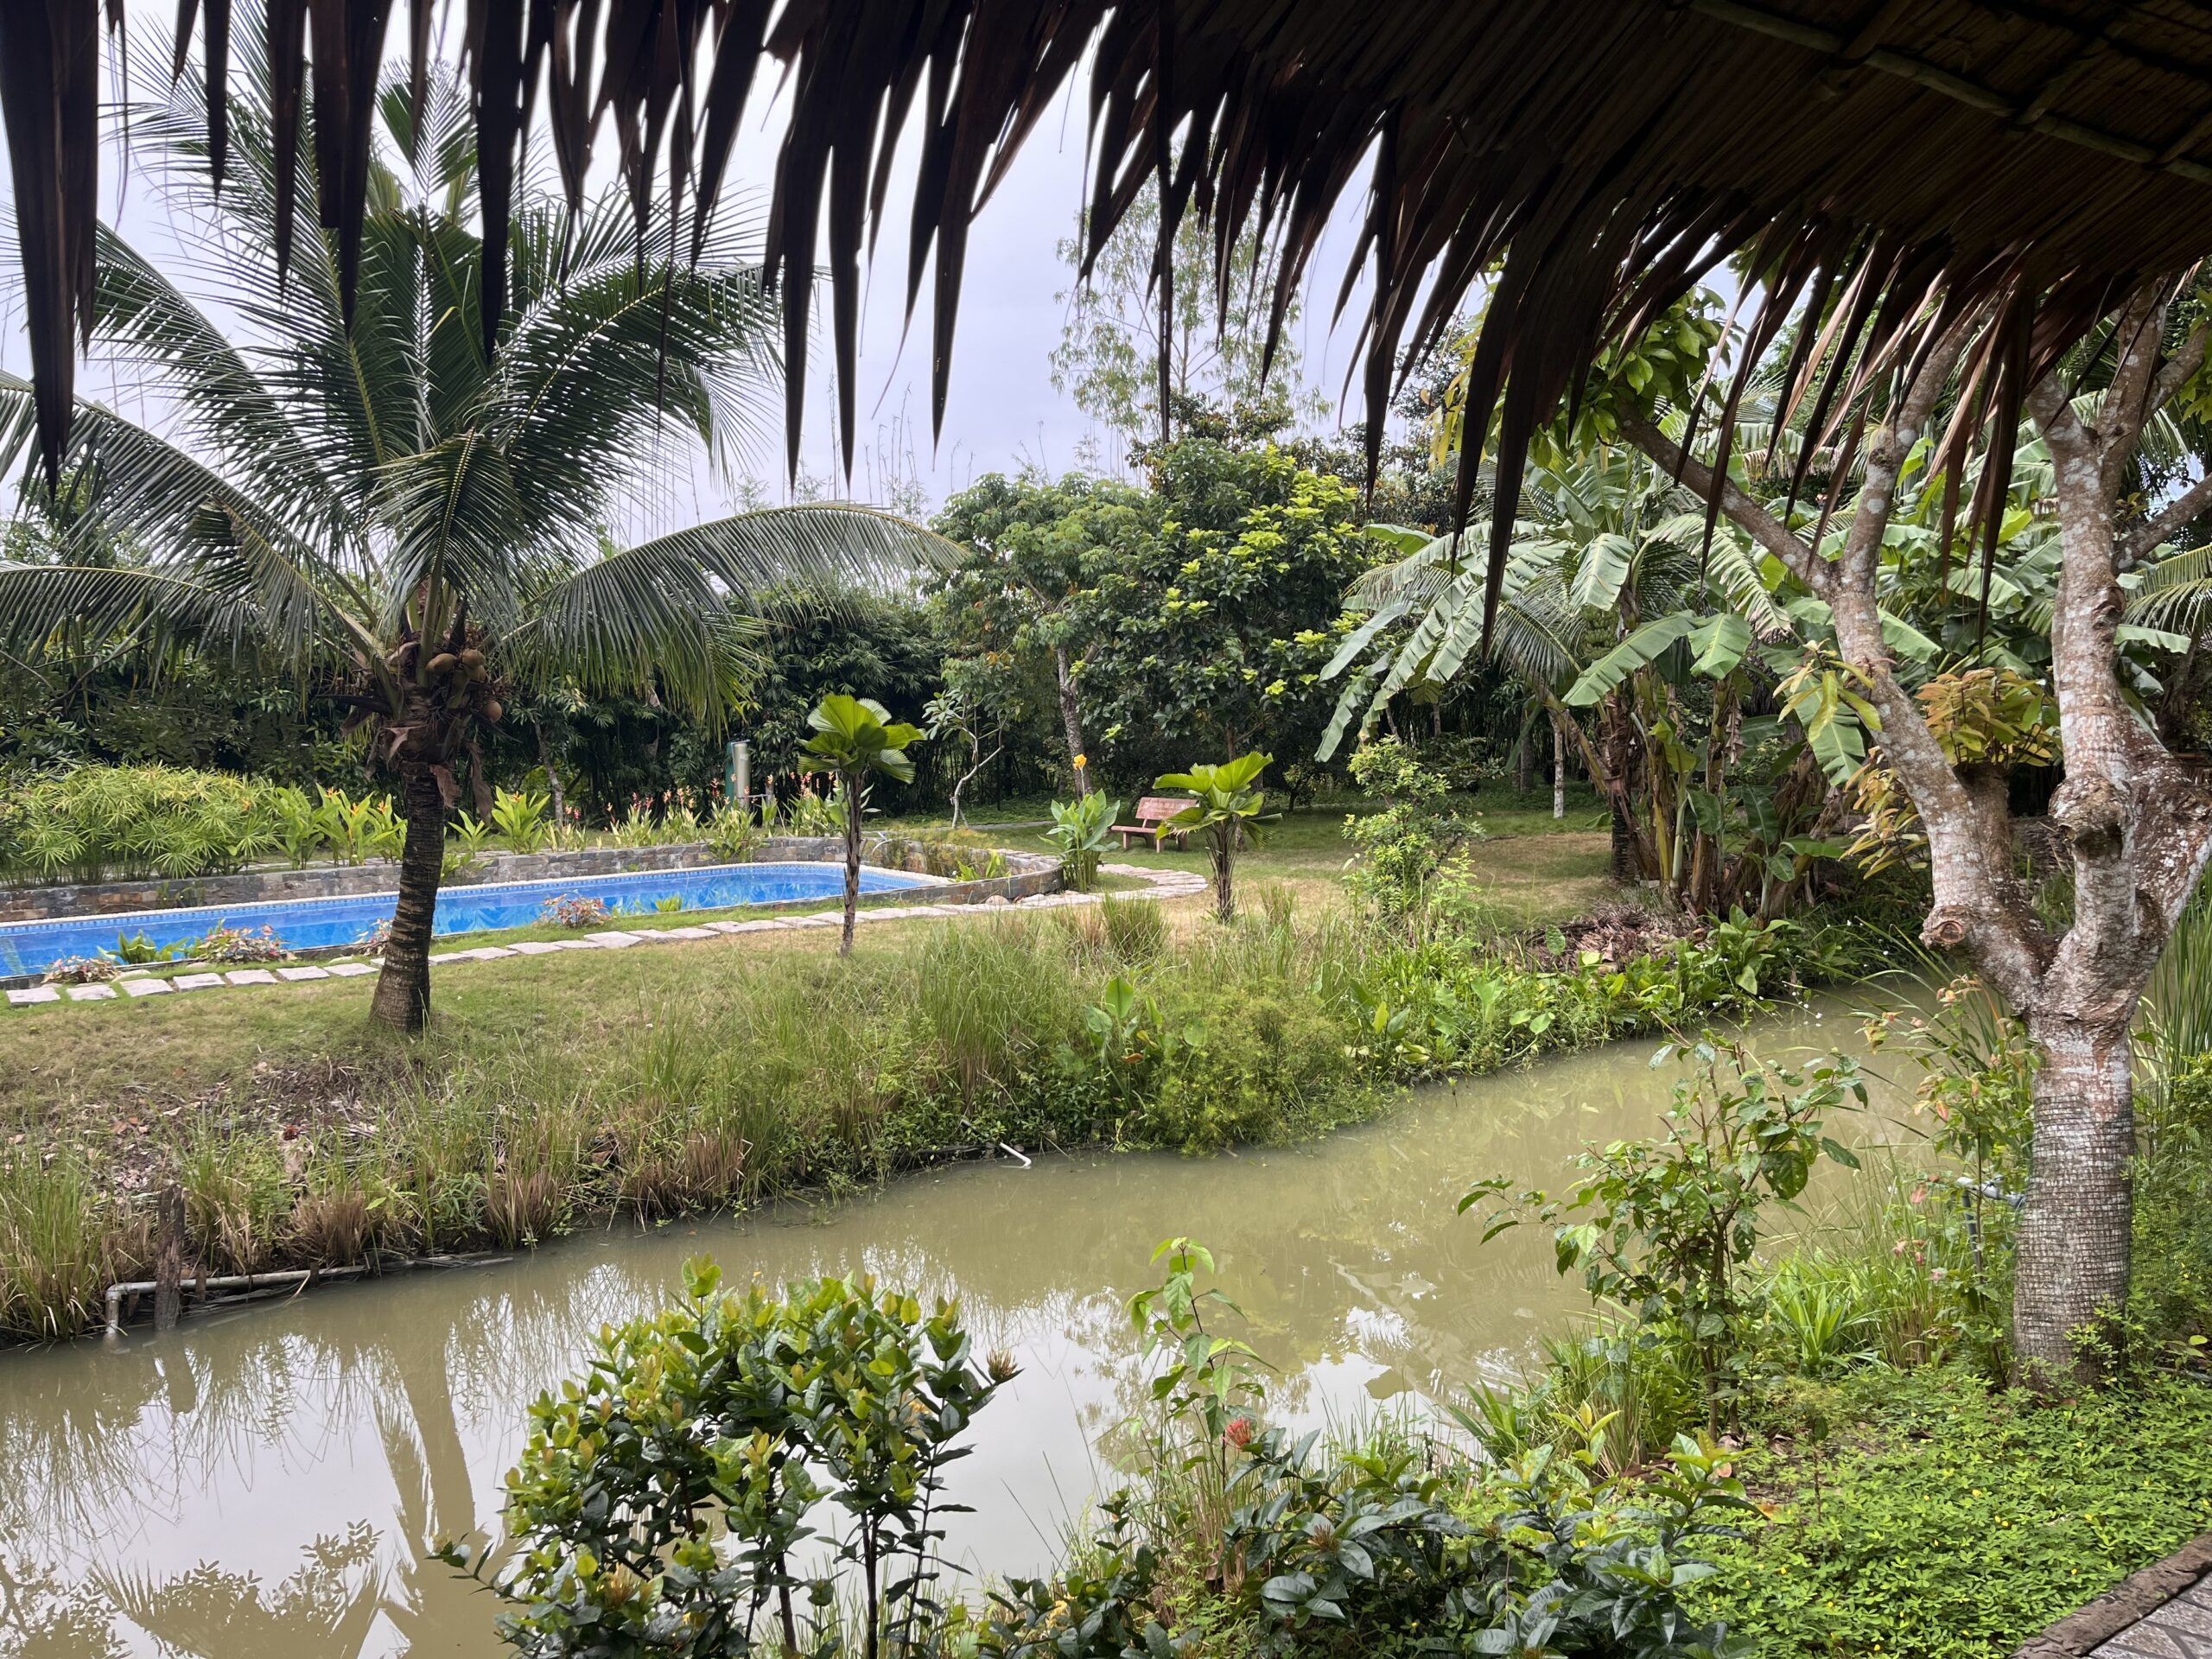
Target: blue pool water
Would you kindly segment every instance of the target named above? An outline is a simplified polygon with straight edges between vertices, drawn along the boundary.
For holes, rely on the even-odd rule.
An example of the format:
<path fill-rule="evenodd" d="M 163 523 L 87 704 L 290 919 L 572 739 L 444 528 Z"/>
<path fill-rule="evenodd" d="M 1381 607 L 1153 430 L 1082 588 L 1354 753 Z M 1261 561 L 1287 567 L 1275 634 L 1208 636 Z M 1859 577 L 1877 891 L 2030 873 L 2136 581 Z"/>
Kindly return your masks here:
<path fill-rule="evenodd" d="M 527 925 L 539 920 L 547 900 L 563 895 L 597 897 L 618 913 L 654 912 L 656 900 L 679 895 L 687 912 L 835 897 L 842 892 L 842 864 L 795 862 L 746 864 L 537 881 L 451 887 L 441 890 L 435 929 L 439 935 Z M 40 975 L 56 959 L 114 950 L 119 934 L 144 935 L 156 947 L 196 940 L 219 923 L 236 928 L 270 926 L 284 946 L 297 950 L 356 944 L 393 913 L 397 895 L 388 893 L 49 919 L 0 925 L 0 976 Z M 863 893 L 880 893 L 926 885 L 915 875 L 869 867 L 861 871 Z M 680 918 L 658 915 L 664 924 Z"/>

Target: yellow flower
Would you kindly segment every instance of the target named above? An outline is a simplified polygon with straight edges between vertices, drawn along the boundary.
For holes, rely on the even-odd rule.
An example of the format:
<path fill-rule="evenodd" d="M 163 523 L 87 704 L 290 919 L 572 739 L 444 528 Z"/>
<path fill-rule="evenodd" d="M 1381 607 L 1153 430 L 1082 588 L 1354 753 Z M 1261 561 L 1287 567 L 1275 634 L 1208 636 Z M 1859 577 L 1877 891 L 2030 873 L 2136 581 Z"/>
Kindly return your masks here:
<path fill-rule="evenodd" d="M 1079 753 L 1073 758 L 1073 765 L 1077 769 L 1081 770 L 1087 767 L 1087 755 Z"/>

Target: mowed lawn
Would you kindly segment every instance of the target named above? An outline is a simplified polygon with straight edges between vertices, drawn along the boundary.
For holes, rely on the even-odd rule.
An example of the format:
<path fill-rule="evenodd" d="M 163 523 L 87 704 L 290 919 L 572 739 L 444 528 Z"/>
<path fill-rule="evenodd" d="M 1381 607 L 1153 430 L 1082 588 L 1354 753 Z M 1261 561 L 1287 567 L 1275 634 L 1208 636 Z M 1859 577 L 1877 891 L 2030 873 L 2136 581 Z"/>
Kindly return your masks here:
<path fill-rule="evenodd" d="M 62 1113 L 84 1133 L 126 1138 L 159 1128 L 156 1117 L 236 1096 L 239 1087 L 301 1099 L 358 1086 L 364 1073 L 391 1077 L 472 1052 L 549 1050 L 598 1057 L 649 1044 L 660 1011 L 696 998 L 710 1001 L 732 981 L 759 971 L 765 956 L 834 951 L 836 931 L 819 929 L 663 943 L 629 950 L 444 964 L 435 969 L 435 1023 L 427 1043 L 410 1045 L 371 1026 L 365 1016 L 373 979 L 365 978 L 0 1011 L 0 1133 L 36 1133 Z M 1486 835 L 1471 851 L 1469 866 L 1506 927 L 1584 914 L 1612 892 L 1605 877 L 1607 842 L 1588 791 L 1571 797 L 1566 819 L 1554 823 L 1546 791 L 1524 810 L 1501 795 L 1482 803 Z M 1256 909 L 1269 882 L 1289 887 L 1300 913 L 1313 915 L 1343 905 L 1342 873 L 1352 849 L 1343 837 L 1344 807 L 1300 809 L 1238 860 L 1238 882 L 1245 906 Z M 911 950 L 922 930 L 975 923 L 923 919 L 864 926 L 856 949 L 870 954 Z M 1188 851 L 1114 853 L 1112 861 L 1205 872 L 1207 855 L 1195 842 Z M 1168 900 L 1170 923 L 1179 930 L 1211 927 L 1205 899 Z M 996 845 L 1046 850 L 1039 830 L 980 826 Z M 462 940 L 532 937 L 546 929 Z"/>

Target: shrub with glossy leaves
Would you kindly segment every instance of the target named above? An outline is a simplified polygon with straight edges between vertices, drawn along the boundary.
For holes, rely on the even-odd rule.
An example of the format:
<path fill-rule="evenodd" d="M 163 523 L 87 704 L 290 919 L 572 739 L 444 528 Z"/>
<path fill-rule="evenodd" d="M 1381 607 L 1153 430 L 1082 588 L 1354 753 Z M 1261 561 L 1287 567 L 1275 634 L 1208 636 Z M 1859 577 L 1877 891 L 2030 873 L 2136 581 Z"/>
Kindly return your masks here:
<path fill-rule="evenodd" d="M 1001 1357 L 978 1363 L 955 1303 L 928 1308 L 865 1277 L 803 1282 L 776 1297 L 756 1283 L 742 1294 L 725 1293 L 712 1263 L 690 1262 L 683 1300 L 662 1313 L 604 1331 L 587 1373 L 531 1407 L 530 1439 L 508 1481 L 507 1521 L 520 1553 L 497 1590 L 512 1605 L 500 1627 L 509 1644 L 543 1659 L 620 1659 L 647 1654 L 683 1659 L 758 1652 L 906 1651 L 924 1644 L 944 1616 L 933 1593 L 944 1468 L 965 1452 L 956 1443 L 1013 1371 Z M 838 1629 L 840 1599 L 857 1605 L 858 1635 Z"/>

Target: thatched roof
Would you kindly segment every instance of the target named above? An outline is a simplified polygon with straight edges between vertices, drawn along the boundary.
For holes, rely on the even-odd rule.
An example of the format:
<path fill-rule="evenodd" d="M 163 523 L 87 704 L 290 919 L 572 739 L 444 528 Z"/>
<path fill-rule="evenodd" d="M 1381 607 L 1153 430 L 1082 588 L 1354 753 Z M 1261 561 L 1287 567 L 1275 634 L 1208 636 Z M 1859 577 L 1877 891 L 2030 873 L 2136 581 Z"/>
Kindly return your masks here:
<path fill-rule="evenodd" d="M 1165 226 L 1192 210 L 1210 213 L 1224 253 L 1252 226 L 1283 239 L 1285 284 L 1302 279 L 1325 222 L 1373 153 L 1377 168 L 1360 257 L 1374 264 L 1364 391 L 1378 410 L 1402 347 L 1433 339 L 1483 271 L 1497 271 L 1473 381 L 1478 415 L 1503 393 L 1504 457 L 1568 389 L 1595 345 L 1670 301 L 1730 250 L 1747 250 L 1777 302 L 1835 306 L 1851 336 L 1908 348 L 1971 305 L 1988 309 L 1988 405 L 1999 414 L 2138 276 L 2183 269 L 2212 249 L 2212 9 L 2177 0 L 472 0 L 463 8 L 482 141 L 486 225 L 503 226 L 515 146 L 533 125 L 548 131 L 571 188 L 580 188 L 591 143 L 614 137 L 641 212 L 693 211 L 668 164 L 709 201 L 719 189 L 747 92 L 788 72 L 792 112 L 771 219 L 771 259 L 786 277 L 791 444 L 796 456 L 811 273 L 827 264 L 849 454 L 860 264 L 882 224 L 891 143 L 916 107 L 925 115 L 918 194 L 906 238 L 916 285 L 933 254 L 935 391 L 941 418 L 969 223 L 1020 141 L 1096 46 L 1085 92 L 1093 126 L 1093 240 L 1103 239 L 1147 175 L 1165 181 Z M 70 327 L 89 296 L 99 0 L 10 0 L 0 7 L 0 62 L 47 454 L 59 453 L 70 388 Z M 393 0 L 267 0 L 276 61 L 312 67 L 322 221 L 346 244 L 358 224 L 372 84 Z M 421 51 L 433 0 L 412 0 L 400 27 Z"/>

